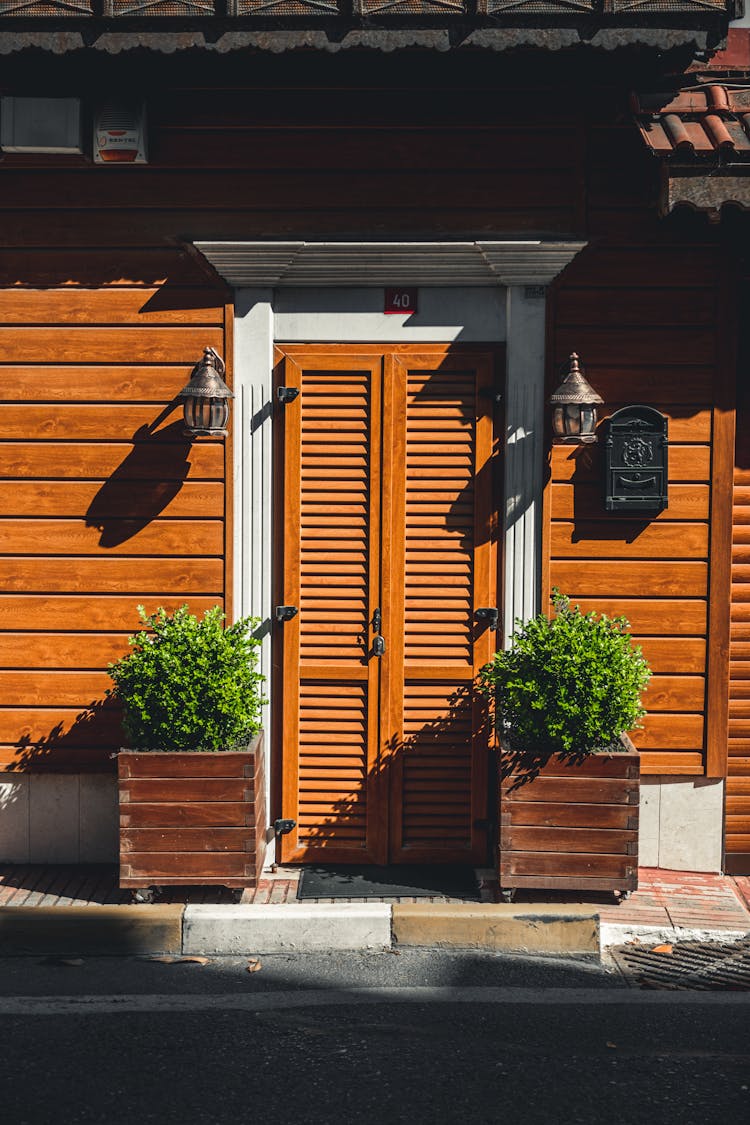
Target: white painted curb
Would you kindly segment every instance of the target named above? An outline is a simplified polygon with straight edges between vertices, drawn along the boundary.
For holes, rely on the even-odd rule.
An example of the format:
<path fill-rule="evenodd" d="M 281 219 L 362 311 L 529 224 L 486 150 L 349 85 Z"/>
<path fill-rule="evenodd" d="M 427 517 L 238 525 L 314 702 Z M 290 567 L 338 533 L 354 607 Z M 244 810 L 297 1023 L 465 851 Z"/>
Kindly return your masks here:
<path fill-rule="evenodd" d="M 382 950 L 391 948 L 391 908 L 389 904 L 374 903 L 320 904 L 287 903 L 275 905 L 195 905 L 186 907 L 183 919 L 183 953 L 190 954 L 238 955 L 250 954 L 350 950 Z"/>
<path fill-rule="evenodd" d="M 693 942 L 702 942 L 722 944 L 734 943 L 749 937 L 748 932 L 738 930 L 669 926 L 652 926 L 633 924 L 600 922 L 600 953 L 602 957 L 607 957 L 606 951 L 612 947 L 629 944 L 649 946 L 662 943 Z"/>

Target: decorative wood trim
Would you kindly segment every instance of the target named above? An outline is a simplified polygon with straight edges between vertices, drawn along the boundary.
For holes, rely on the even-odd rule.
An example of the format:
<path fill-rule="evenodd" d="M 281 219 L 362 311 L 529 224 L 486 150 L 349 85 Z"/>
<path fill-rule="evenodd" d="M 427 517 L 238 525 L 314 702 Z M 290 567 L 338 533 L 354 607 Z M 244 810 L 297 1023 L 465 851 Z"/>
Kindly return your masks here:
<path fill-rule="evenodd" d="M 166 17 L 181 18 L 198 16 L 205 17 L 215 15 L 215 7 L 214 0 L 104 0 L 103 13 L 106 17 L 140 17 L 144 18 L 159 17 Z"/>
<path fill-rule="evenodd" d="M 339 0 L 228 0 L 228 15 L 234 17 L 252 16 L 264 18 L 289 17 L 334 17 L 340 15 L 340 7 Z"/>
<path fill-rule="evenodd" d="M 486 591 L 488 606 L 500 608 L 500 591 L 496 584 L 499 529 L 495 517 L 500 493 L 495 493 L 495 440 L 494 399 L 496 354 L 478 357 L 475 386 L 476 390 L 475 424 L 476 430 L 474 476 L 475 488 L 474 555 L 475 569 L 473 587 L 474 611 Z M 472 854 L 479 857 L 488 844 L 488 831 L 482 824 L 488 813 L 488 770 L 480 770 L 480 775 L 472 786 Z M 472 702 L 472 751 L 475 762 L 483 762 L 493 737 L 488 720 L 486 701 L 475 691 Z M 473 642 L 474 678 L 492 657 L 500 630 L 493 632 L 488 628 Z M 488 476 L 489 484 L 481 488 Z"/>
<path fill-rule="evenodd" d="M 477 0 L 477 12 L 484 15 L 497 16 L 501 14 L 523 15 L 534 18 L 544 15 L 567 15 L 574 16 L 580 13 L 593 14 L 599 10 L 601 0 Z"/>
<path fill-rule="evenodd" d="M 301 499 L 301 440 L 300 397 L 285 408 L 284 421 L 283 502 L 277 516 L 283 527 L 283 566 L 278 595 L 284 604 L 300 605 L 300 538 L 299 534 Z M 282 807 L 285 816 L 298 820 L 298 800 L 299 796 L 297 754 L 292 750 L 299 745 L 299 613 L 276 629 L 283 634 L 281 643 L 283 654 L 281 682 L 283 705 L 282 721 L 277 731 L 284 752 L 281 758 L 282 772 Z M 301 370 L 289 356 L 284 356 L 283 369 L 284 385 L 301 389 Z M 298 827 L 282 838 L 281 859 L 287 862 L 298 848 Z"/>
<path fill-rule="evenodd" d="M 273 545 L 272 568 L 271 631 L 271 731 L 270 772 L 271 782 L 269 822 L 283 815 L 283 785 L 282 766 L 284 629 L 275 623 L 273 616 L 273 606 L 284 603 L 284 493 L 285 431 L 283 426 L 275 426 L 272 455 L 272 539 Z M 274 346 L 273 355 L 274 366 L 271 393 L 271 410 L 276 399 L 276 388 L 285 383 L 285 360 L 282 352 Z"/>
<path fill-rule="evenodd" d="M 227 621 L 231 623 L 234 619 L 234 565 L 234 434 L 235 428 L 242 423 L 237 418 L 238 397 L 232 401 L 227 436 L 224 440 L 224 606 Z M 228 384 L 235 393 L 234 362 L 234 300 L 226 300 L 224 307 L 224 360 Z"/>
<path fill-rule="evenodd" d="M 708 649 L 711 658 L 707 661 L 706 731 L 706 776 L 725 777 L 727 770 L 729 707 L 729 645 L 730 633 L 733 488 L 736 414 L 736 345 L 737 329 L 736 306 L 737 280 L 726 261 L 721 281 L 716 293 L 719 308 L 716 325 L 718 362 L 713 413 L 713 437 L 711 497 Z"/>
<path fill-rule="evenodd" d="M 551 551 L 553 496 L 552 487 L 553 477 L 551 461 L 552 445 L 552 435 L 550 413 L 546 409 L 543 441 L 544 459 L 543 471 L 544 475 L 542 497 L 541 566 L 541 583 L 540 596 L 542 608 L 546 610 L 550 607 L 551 589 Z M 545 353 L 544 398 L 546 404 L 547 398 L 553 386 L 554 350 L 555 332 L 557 317 L 557 303 L 558 287 L 553 282 L 548 293 L 545 328 Z"/>
<path fill-rule="evenodd" d="M 389 787 L 388 777 L 395 771 L 399 771 L 398 746 L 403 709 L 403 688 L 405 671 L 404 638 L 401 630 L 388 629 L 389 643 L 382 662 L 380 752 L 384 785 L 379 789 L 380 800 L 392 800 L 391 816 L 396 823 L 402 823 L 402 785 Z M 383 610 L 385 627 L 404 619 L 405 589 L 404 576 L 396 562 L 404 557 L 406 496 L 405 489 L 392 487 L 383 494 L 382 521 L 383 548 L 382 577 Z M 398 357 L 391 353 L 385 355 L 383 410 L 384 420 L 382 477 L 393 482 L 405 478 L 407 385 Z M 387 831 L 382 845 L 387 856 L 388 839 Z"/>
<path fill-rule="evenodd" d="M 724 12 L 728 9 L 725 0 L 605 0 L 605 10 L 610 11 L 615 14 L 624 13 L 679 13 Z"/>
<path fill-rule="evenodd" d="M 389 529 L 383 528 L 383 449 L 385 441 L 383 407 L 383 358 L 379 356 L 371 369 L 369 415 L 369 492 L 366 630 L 368 650 L 377 634 L 372 625 L 372 616 L 376 607 L 383 612 L 382 634 L 386 637 L 386 652 L 382 658 L 370 657 L 367 664 L 367 732 L 366 737 L 368 774 L 366 783 L 367 801 L 366 836 L 366 853 L 375 857 L 387 855 L 388 817 L 376 814 L 378 809 L 388 808 L 387 799 L 388 775 L 380 769 L 382 748 L 381 725 L 381 687 L 387 680 L 387 669 L 383 667 L 393 634 L 387 614 L 383 609 L 382 571 L 388 567 L 390 542 Z M 383 700 L 388 708 L 389 696 L 387 690 Z"/>
<path fill-rule="evenodd" d="M 52 17 L 56 18 L 72 16 L 92 16 L 94 11 L 92 0 L 0 0 L 0 17 Z"/>
<path fill-rule="evenodd" d="M 457 16 L 466 16 L 468 9 L 467 0 L 353 0 L 353 9 L 355 14 L 363 17 L 380 16 L 389 17 L 400 16 L 444 17 Z"/>

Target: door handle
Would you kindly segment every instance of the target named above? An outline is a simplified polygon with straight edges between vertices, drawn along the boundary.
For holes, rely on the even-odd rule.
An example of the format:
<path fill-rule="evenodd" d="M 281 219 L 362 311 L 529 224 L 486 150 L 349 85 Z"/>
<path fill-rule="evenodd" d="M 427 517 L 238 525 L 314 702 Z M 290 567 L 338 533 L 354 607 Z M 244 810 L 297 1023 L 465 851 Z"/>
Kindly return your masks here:
<path fill-rule="evenodd" d="M 385 640 L 381 634 L 382 622 L 382 613 L 379 607 L 373 611 L 371 622 L 372 629 L 376 635 L 373 638 L 371 651 L 372 655 L 379 657 L 385 654 Z"/>

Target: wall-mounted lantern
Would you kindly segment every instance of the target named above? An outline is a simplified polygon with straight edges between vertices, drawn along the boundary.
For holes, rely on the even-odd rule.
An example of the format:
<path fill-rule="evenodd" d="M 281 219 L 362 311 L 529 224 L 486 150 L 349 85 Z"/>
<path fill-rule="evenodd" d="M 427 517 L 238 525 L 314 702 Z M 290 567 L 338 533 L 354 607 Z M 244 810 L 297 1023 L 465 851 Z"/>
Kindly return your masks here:
<path fill-rule="evenodd" d="M 229 413 L 229 402 L 234 396 L 224 381 L 225 367 L 224 363 L 216 351 L 211 347 L 206 347 L 202 358 L 193 370 L 190 381 L 177 396 L 184 402 L 185 433 L 189 436 L 226 436 Z"/>
<path fill-rule="evenodd" d="M 553 409 L 552 422 L 554 442 L 559 443 L 588 443 L 597 441 L 596 433 L 597 415 L 596 406 L 603 403 L 601 396 L 593 389 L 585 378 L 579 364 L 579 356 L 573 352 L 569 359 L 569 369 L 563 381 L 550 397 L 549 402 Z"/>

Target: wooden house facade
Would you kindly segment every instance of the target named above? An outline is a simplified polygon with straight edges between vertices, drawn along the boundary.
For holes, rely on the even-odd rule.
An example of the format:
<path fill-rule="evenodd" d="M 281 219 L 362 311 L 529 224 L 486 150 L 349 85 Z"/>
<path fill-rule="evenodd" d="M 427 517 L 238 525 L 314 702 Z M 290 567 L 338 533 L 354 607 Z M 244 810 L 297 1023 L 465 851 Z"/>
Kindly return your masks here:
<path fill-rule="evenodd" d="M 583 44 L 575 16 L 511 17 L 503 10 L 326 12 L 318 25 L 303 4 L 222 12 L 31 5 L 0 2 L 3 98 L 80 98 L 86 131 L 82 154 L 3 152 L 0 162 L 0 526 L 0 860 L 113 860 L 118 839 L 112 757 L 122 739 L 105 672 L 138 622 L 136 607 L 224 605 L 228 616 L 257 615 L 268 688 L 269 840 L 279 816 L 296 822 L 275 853 L 285 862 L 488 862 L 494 829 L 487 742 L 472 682 L 519 617 L 545 609 L 555 585 L 586 609 L 625 614 L 653 669 L 643 728 L 633 734 L 643 773 L 641 864 L 689 870 L 750 871 L 750 474 L 744 331 L 750 119 L 750 53 L 740 32 L 726 45 L 726 6 L 678 4 L 665 16 L 597 10 L 595 44 Z M 546 398 L 575 350 L 608 415 L 628 404 L 650 405 L 669 420 L 668 507 L 650 516 L 605 510 L 602 445 L 552 446 Z M 235 395 L 228 440 L 186 439 L 175 398 L 207 345 L 223 356 Z M 93 163 L 89 131 L 101 102 L 145 105 L 146 163 Z"/>

